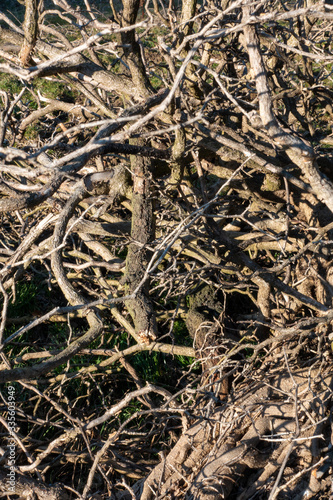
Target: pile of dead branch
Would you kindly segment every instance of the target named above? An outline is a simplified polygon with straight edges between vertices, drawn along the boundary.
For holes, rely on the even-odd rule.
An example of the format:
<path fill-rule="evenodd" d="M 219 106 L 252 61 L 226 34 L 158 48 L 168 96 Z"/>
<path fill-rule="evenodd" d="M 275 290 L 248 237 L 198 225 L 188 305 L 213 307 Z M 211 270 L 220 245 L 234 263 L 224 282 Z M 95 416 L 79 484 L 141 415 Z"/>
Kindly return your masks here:
<path fill-rule="evenodd" d="M 1 435 L 0 496 L 9 498 L 68 499 L 277 499 L 329 498 L 331 494 L 332 450 L 331 423 L 332 398 L 333 196 L 333 143 L 332 8 L 329 3 L 236 0 L 165 2 L 111 1 L 109 12 L 103 3 L 28 0 L 0 8 L 0 186 L 1 197 L 0 280 L 2 314 L 0 328 Z"/>

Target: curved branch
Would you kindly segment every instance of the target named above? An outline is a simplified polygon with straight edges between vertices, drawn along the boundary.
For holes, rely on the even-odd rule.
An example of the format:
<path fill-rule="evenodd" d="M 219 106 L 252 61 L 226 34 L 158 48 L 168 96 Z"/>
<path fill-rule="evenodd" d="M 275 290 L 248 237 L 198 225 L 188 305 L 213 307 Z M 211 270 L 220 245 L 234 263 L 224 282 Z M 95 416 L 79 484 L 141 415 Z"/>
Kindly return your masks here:
<path fill-rule="evenodd" d="M 318 169 L 313 149 L 298 137 L 283 129 L 279 124 L 274 114 L 270 89 L 268 83 L 266 71 L 261 52 L 259 39 L 254 25 L 247 24 L 244 28 L 244 34 L 252 70 L 255 76 L 259 103 L 260 116 L 263 123 L 274 143 L 284 150 L 285 150 L 291 161 L 299 167 L 311 186 L 318 199 L 322 202 L 333 212 L 333 183 L 323 174 Z M 250 16 L 250 7 L 244 7 L 244 16 L 245 20 L 249 20 Z"/>
<path fill-rule="evenodd" d="M 22 78 L 30 79 L 31 77 L 38 76 L 37 77 L 54 75 L 64 73 L 74 73 L 78 78 L 86 81 L 95 87 L 108 91 L 114 90 L 122 94 L 126 94 L 132 97 L 142 98 L 138 92 L 137 86 L 129 78 L 124 75 L 120 75 L 107 71 L 103 68 L 80 54 L 75 54 L 68 57 L 65 52 L 45 42 L 39 40 L 36 44 L 36 50 L 51 59 L 56 59 L 50 62 L 43 70 L 38 67 L 32 67 L 24 73 L 22 72 Z M 0 37 L 4 42 L 16 45 L 21 46 L 23 42 L 23 37 L 18 33 L 0 26 Z M 57 61 L 57 57 L 62 59 Z"/>

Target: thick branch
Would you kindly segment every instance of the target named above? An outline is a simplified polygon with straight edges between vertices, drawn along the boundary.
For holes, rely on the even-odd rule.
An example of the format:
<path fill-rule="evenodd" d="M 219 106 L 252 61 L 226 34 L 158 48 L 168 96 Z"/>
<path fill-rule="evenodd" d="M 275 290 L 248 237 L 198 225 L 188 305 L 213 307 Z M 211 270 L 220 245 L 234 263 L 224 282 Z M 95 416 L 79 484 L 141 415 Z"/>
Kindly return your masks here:
<path fill-rule="evenodd" d="M 268 83 L 266 71 L 260 49 L 259 39 L 254 25 L 249 24 L 244 27 L 244 34 L 249 55 L 252 70 L 255 76 L 259 103 L 260 116 L 263 123 L 274 143 L 285 150 L 291 161 L 297 165 L 305 176 L 307 180 L 311 185 L 316 196 L 321 201 L 333 212 L 333 184 L 327 177 L 318 170 L 313 149 L 302 140 L 288 131 L 285 131 L 279 124 L 274 114 L 273 110 L 271 94 Z M 244 19 L 249 21 L 250 15 L 250 7 L 244 7 Z"/>

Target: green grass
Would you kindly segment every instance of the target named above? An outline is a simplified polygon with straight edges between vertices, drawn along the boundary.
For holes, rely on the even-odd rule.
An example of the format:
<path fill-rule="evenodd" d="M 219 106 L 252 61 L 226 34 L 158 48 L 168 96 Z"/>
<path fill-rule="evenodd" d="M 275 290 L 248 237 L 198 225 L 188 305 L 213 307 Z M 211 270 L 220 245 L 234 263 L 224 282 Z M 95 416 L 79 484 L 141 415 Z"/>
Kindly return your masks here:
<path fill-rule="evenodd" d="M 26 315 L 31 314 L 34 309 L 36 305 L 36 295 L 39 289 L 39 284 L 33 282 L 25 282 L 19 281 L 16 286 L 16 293 L 15 302 L 9 304 L 8 311 L 8 317 L 13 318 Z"/>
<path fill-rule="evenodd" d="M 24 17 L 25 10 L 25 6 L 20 4 L 18 1 L 8 0 L 2 0 L 1 5 L 1 10 L 13 20 L 17 23 L 17 21 L 23 21 Z"/>
<path fill-rule="evenodd" d="M 22 89 L 23 85 L 21 81 L 15 76 L 9 74 L 3 73 L 1 74 L 0 83 L 0 90 L 6 91 L 7 92 L 11 94 L 18 94 Z"/>
<path fill-rule="evenodd" d="M 138 413 L 142 408 L 142 404 L 138 401 L 136 401 L 132 400 L 127 407 L 123 410 L 121 412 L 119 416 L 121 423 L 125 422 L 125 421 L 136 413 Z"/>
<path fill-rule="evenodd" d="M 150 82 L 152 86 L 155 90 L 159 90 L 163 85 L 163 81 L 156 75 L 152 75 L 151 77 L 150 75 Z"/>
<path fill-rule="evenodd" d="M 65 83 L 60 81 L 56 81 L 52 79 L 37 79 L 34 84 L 34 88 L 37 92 L 38 89 L 42 95 L 47 98 L 54 99 L 60 99 L 66 102 L 74 102 L 78 97 L 78 92 L 72 89 Z"/>
<path fill-rule="evenodd" d="M 25 129 L 24 134 L 24 138 L 27 140 L 33 140 L 37 138 L 39 133 L 39 129 L 38 124 L 33 124 L 35 125 L 30 125 Z"/>
<path fill-rule="evenodd" d="M 132 358 L 131 362 L 134 367 L 143 379 L 151 383 L 157 383 L 160 379 L 164 378 L 166 370 L 166 362 L 165 355 L 159 353 L 153 352 L 149 352 L 146 351 L 139 353 Z"/>

